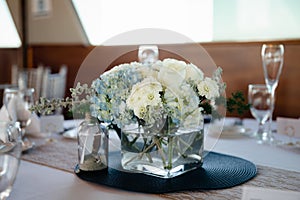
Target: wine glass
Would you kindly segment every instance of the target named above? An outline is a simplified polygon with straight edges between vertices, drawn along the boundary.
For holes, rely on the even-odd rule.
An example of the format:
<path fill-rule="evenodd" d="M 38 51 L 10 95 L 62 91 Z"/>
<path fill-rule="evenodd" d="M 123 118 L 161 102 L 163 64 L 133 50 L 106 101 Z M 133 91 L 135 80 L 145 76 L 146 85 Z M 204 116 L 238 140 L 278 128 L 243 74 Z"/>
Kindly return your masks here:
<path fill-rule="evenodd" d="M 33 97 L 34 89 L 32 88 L 25 88 L 20 90 L 15 88 L 6 88 L 4 91 L 3 97 L 3 101 L 7 111 L 10 121 L 14 122 L 18 122 L 20 123 L 21 133 L 23 140 L 23 145 L 31 145 L 27 138 L 23 137 L 25 136 L 25 129 L 31 122 L 31 113 L 29 109 L 33 104 L 34 102 Z"/>
<path fill-rule="evenodd" d="M 275 105 L 275 91 L 277 87 L 280 75 L 282 70 L 284 58 L 284 46 L 281 44 L 263 44 L 261 52 L 263 66 L 265 82 L 272 95 L 273 102 L 272 103 L 272 109 L 270 114 L 268 127 L 268 131 L 271 137 L 271 140 L 273 140 L 271 125 L 272 125 L 272 118 Z"/>
<path fill-rule="evenodd" d="M 255 132 L 253 136 L 257 138 L 259 143 L 266 143 L 270 142 L 271 136 L 268 131 L 265 130 L 265 123 L 267 120 L 271 115 L 272 111 L 273 97 L 271 93 L 271 92 L 266 85 L 260 84 L 249 84 L 248 87 L 248 102 L 250 105 L 250 109 L 251 113 L 255 119 L 259 122 L 259 126 L 257 131 Z"/>
<path fill-rule="evenodd" d="M 141 45 L 140 47 L 139 45 L 138 56 L 139 62 L 144 63 L 142 64 L 150 65 L 157 61 L 159 56 L 159 54 L 158 47 L 155 45 Z"/>
<path fill-rule="evenodd" d="M 0 124 L 0 199 L 3 200 L 7 198 L 10 194 L 18 171 L 22 149 L 21 140 L 21 133 L 19 123 L 17 122 L 14 123 L 1 121 Z"/>

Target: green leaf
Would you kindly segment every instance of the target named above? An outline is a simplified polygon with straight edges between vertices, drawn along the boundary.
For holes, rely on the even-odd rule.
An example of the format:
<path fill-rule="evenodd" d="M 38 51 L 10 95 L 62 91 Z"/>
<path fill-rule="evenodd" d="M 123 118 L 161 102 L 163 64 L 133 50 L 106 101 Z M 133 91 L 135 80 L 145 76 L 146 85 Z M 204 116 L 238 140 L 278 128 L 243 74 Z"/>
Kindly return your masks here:
<path fill-rule="evenodd" d="M 237 91 L 237 92 L 231 94 L 231 97 L 228 98 L 226 104 L 227 102 L 227 111 L 231 113 L 232 113 L 236 112 L 238 115 L 242 115 L 249 110 L 250 106 L 250 104 L 246 103 L 246 101 L 244 95 L 241 91 Z"/>

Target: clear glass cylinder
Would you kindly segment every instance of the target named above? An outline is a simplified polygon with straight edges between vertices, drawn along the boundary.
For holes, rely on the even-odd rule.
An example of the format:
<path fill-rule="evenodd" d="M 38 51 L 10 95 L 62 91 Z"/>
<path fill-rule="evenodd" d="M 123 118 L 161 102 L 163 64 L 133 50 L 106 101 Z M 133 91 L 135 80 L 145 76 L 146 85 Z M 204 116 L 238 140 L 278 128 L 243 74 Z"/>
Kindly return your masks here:
<path fill-rule="evenodd" d="M 107 169 L 108 165 L 108 132 L 106 128 L 98 122 L 98 120 L 89 116 L 80 124 L 78 134 L 78 151 L 79 169 L 85 171 L 95 171 L 100 170 Z"/>

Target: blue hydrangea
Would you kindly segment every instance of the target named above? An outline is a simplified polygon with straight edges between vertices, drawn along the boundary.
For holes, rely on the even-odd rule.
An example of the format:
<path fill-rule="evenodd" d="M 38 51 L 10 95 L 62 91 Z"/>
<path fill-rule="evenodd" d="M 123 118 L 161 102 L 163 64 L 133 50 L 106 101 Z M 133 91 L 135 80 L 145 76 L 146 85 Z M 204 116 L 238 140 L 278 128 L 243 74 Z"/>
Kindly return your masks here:
<path fill-rule="evenodd" d="M 139 68 L 143 66 L 132 64 L 124 64 L 118 66 L 111 70 L 103 74 L 97 79 L 92 83 L 92 87 L 96 90 L 96 95 L 91 97 L 91 102 L 94 104 L 92 110 L 92 115 L 99 118 L 99 120 L 106 122 L 111 122 L 121 127 L 125 125 L 130 123 L 133 119 L 133 115 L 131 110 L 126 109 L 126 101 L 130 93 L 132 87 L 137 83 L 143 80 L 144 77 Z"/>

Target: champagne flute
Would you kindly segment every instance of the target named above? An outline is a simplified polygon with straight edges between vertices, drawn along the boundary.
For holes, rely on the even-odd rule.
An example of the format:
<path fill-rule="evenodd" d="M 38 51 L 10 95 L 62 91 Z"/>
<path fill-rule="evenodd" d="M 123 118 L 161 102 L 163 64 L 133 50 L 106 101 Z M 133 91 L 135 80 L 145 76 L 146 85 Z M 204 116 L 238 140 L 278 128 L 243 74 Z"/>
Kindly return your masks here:
<path fill-rule="evenodd" d="M 18 171 L 22 149 L 19 123 L 17 122 L 14 123 L 1 121 L 0 124 L 0 199 L 3 200 L 7 198 L 10 194 Z"/>
<path fill-rule="evenodd" d="M 25 88 L 20 90 L 15 88 L 6 88 L 4 91 L 3 97 L 3 101 L 7 111 L 9 117 L 11 122 L 19 122 L 20 124 L 21 131 L 21 135 L 23 139 L 23 142 L 22 142 L 24 150 L 28 147 L 25 146 L 32 146 L 31 142 L 26 138 L 25 137 L 25 130 L 27 126 L 31 123 L 31 113 L 29 109 L 33 104 L 34 102 L 33 97 L 34 89 L 32 88 Z"/>
<path fill-rule="evenodd" d="M 284 58 L 284 46 L 281 44 L 263 44 L 261 52 L 263 66 L 265 82 L 272 95 L 272 106 L 271 113 L 269 118 L 268 131 L 271 137 L 271 140 L 274 141 L 272 134 L 272 129 L 271 129 L 273 113 L 275 105 L 275 91 L 277 87 L 280 75 L 282 70 Z"/>
<path fill-rule="evenodd" d="M 250 105 L 250 109 L 251 113 L 255 119 L 259 122 L 259 126 L 257 131 L 252 135 L 258 139 L 258 143 L 269 143 L 271 138 L 270 139 L 271 136 L 268 131 L 265 130 L 265 123 L 267 120 L 271 115 L 272 111 L 272 107 L 273 97 L 271 93 L 271 92 L 266 85 L 260 84 L 249 84 L 248 87 L 248 102 Z"/>

